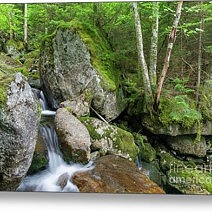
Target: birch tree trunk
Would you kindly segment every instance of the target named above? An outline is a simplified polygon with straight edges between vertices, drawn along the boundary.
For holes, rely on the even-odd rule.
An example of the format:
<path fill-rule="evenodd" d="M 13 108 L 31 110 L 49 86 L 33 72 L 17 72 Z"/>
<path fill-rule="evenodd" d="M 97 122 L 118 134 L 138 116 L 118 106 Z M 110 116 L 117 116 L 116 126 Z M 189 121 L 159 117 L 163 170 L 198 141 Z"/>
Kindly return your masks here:
<path fill-rule="evenodd" d="M 143 44 L 142 31 L 140 19 L 136 2 L 133 2 L 132 5 L 134 13 L 135 24 L 137 40 L 138 61 L 141 68 L 141 70 L 139 70 L 139 72 L 138 77 L 140 74 L 140 76 L 142 75 L 143 81 L 144 90 L 145 94 L 145 98 L 147 109 L 153 102 L 153 96 L 150 82 L 149 77 L 148 68 L 145 60 L 143 48 Z M 142 74 L 141 74 L 139 73 L 142 72 Z M 137 79 L 140 80 L 142 79 Z"/>
<path fill-rule="evenodd" d="M 25 49 L 27 49 L 28 39 L 28 31 L 27 16 L 27 4 L 24 4 L 24 43 Z"/>
<path fill-rule="evenodd" d="M 157 63 L 157 59 L 158 41 L 158 30 L 159 12 L 159 2 L 152 2 L 153 6 L 152 13 L 153 11 L 153 16 L 154 18 L 152 26 L 152 34 L 151 43 L 150 58 L 149 75 L 150 80 L 152 88 L 154 88 L 156 85 L 157 77 L 156 73 Z"/>
<path fill-rule="evenodd" d="M 179 1 L 181 2 L 178 2 L 178 6 L 177 7 L 175 19 L 173 23 L 172 29 L 169 36 L 168 44 L 166 54 L 164 61 L 164 63 L 162 71 L 158 85 L 155 97 L 154 108 L 155 112 L 156 111 L 158 110 L 159 102 L 161 94 L 163 84 L 169 67 L 169 65 L 171 54 L 175 40 L 176 36 L 176 33 L 177 29 L 181 14 L 182 9 L 183 1 Z"/>
<path fill-rule="evenodd" d="M 199 92 L 201 81 L 201 77 L 202 61 L 202 40 L 203 28 L 204 22 L 203 11 L 202 6 L 203 2 L 201 1 L 200 19 L 201 19 L 200 22 L 199 40 L 198 53 L 198 75 L 197 79 L 196 94 L 196 104 L 198 108 L 199 106 L 199 94 L 200 96 Z"/>

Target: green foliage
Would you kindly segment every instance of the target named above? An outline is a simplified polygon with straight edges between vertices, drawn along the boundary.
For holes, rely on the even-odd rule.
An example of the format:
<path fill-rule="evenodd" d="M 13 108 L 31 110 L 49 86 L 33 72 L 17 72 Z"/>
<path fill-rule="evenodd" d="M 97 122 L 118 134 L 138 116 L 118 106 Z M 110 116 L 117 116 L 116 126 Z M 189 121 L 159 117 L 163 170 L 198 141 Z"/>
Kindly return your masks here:
<path fill-rule="evenodd" d="M 13 78 L 13 75 L 8 75 L 4 74 L 0 69 L 0 108 L 4 108 L 6 104 L 7 98 L 7 93 L 9 86 L 9 85 Z"/>
<path fill-rule="evenodd" d="M 187 79 L 182 78 L 184 79 L 182 79 L 176 78 L 172 80 L 171 83 L 174 87 L 173 86 L 173 90 L 175 90 L 175 91 L 179 93 L 177 94 L 185 94 L 194 93 L 195 90 L 191 89 L 186 87 L 186 84 L 190 81 Z"/>
<path fill-rule="evenodd" d="M 180 95 L 182 96 L 176 96 L 171 98 L 163 97 L 162 96 L 159 108 L 159 118 L 162 123 L 166 126 L 168 126 L 174 123 L 176 124 L 180 124 L 182 127 L 187 128 L 191 127 L 202 119 L 201 113 L 196 110 L 194 102 L 185 95 Z"/>

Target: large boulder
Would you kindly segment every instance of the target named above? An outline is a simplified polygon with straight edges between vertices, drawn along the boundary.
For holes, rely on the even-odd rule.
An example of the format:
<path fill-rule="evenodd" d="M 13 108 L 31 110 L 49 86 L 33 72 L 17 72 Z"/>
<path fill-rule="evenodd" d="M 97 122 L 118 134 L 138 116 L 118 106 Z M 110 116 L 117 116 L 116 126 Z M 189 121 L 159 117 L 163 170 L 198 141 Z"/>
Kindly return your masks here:
<path fill-rule="evenodd" d="M 73 28 L 67 29 L 61 29 L 63 28 L 57 30 L 56 34 L 52 37 L 48 38 L 43 44 L 40 62 L 41 81 L 43 89 L 47 94 L 48 102 L 52 108 L 58 108 L 60 103 L 77 97 L 84 93 L 89 93 L 88 103 L 92 105 L 95 110 L 107 119 L 111 120 L 117 117 L 124 109 L 126 104 L 125 103 L 122 90 L 115 77 L 118 72 L 113 70 L 110 59 L 102 56 L 103 52 L 106 54 L 111 54 L 109 47 L 105 44 L 105 40 L 97 33 L 93 39 L 84 29 L 83 33 Z M 98 58 L 101 53 L 102 59 Z M 86 44 L 90 41 L 89 45 Z M 96 43 L 98 43 L 98 48 L 96 44 Z"/>
<path fill-rule="evenodd" d="M 9 79 L 6 75 L 2 77 L 0 76 L 1 81 L 0 116 L 0 190 L 15 190 L 26 174 L 29 168 L 31 163 L 36 142 L 37 130 L 39 119 L 39 115 L 38 104 L 29 84 L 24 80 L 23 76 L 19 72 L 14 76 L 16 77 L 10 76 Z"/>
<path fill-rule="evenodd" d="M 204 138 L 202 136 L 200 141 L 196 141 L 194 136 L 190 135 L 190 136 L 183 135 L 185 136 L 182 136 L 168 137 L 167 142 L 168 146 L 170 146 L 170 148 L 174 150 L 178 153 L 182 155 L 191 155 L 199 157 L 205 157 L 208 147 Z"/>
<path fill-rule="evenodd" d="M 122 157 L 135 161 L 137 157 L 139 150 L 134 141 L 134 137 L 131 133 L 124 130 L 115 126 L 108 124 L 96 118 L 87 117 L 83 117 L 80 119 L 87 128 L 90 134 L 91 138 L 91 148 L 92 152 L 97 151 L 102 155 L 110 154 L 122 156 Z"/>
<path fill-rule="evenodd" d="M 76 184 L 80 191 L 81 192 L 86 192 L 117 193 L 138 193 L 153 194 L 157 193 L 158 194 L 164 194 L 165 192 L 138 169 L 134 163 L 118 156 L 108 155 L 109 156 L 104 156 L 98 159 L 94 164 L 95 168 L 85 172 L 79 172 L 74 174 L 72 180 L 74 184 Z"/>
<path fill-rule="evenodd" d="M 65 160 L 78 162 L 85 163 L 89 161 L 90 157 L 90 145 L 91 145 L 89 132 L 88 131 L 86 127 L 74 116 L 65 108 L 61 108 L 56 111 L 55 121 L 56 131 L 58 136 L 61 143 L 62 150 Z"/>

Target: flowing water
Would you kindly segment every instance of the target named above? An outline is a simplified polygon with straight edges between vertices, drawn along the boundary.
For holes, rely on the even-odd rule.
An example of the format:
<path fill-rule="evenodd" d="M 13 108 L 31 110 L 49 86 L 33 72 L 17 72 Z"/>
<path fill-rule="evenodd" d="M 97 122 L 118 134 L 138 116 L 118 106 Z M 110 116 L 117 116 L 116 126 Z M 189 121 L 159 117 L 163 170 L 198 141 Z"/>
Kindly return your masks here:
<path fill-rule="evenodd" d="M 48 155 L 48 165 L 46 170 L 40 172 L 32 176 L 27 176 L 18 188 L 17 191 L 38 191 L 61 192 L 79 192 L 77 186 L 72 183 L 71 179 L 74 173 L 88 170 L 93 168 L 92 162 L 91 162 L 84 166 L 80 164 L 72 163 L 73 164 L 68 164 L 63 160 L 62 155 L 59 149 L 58 142 L 58 138 L 53 124 L 52 123 L 52 118 L 54 118 L 55 112 L 48 109 L 48 105 L 42 92 L 42 90 L 39 95 L 39 99 L 42 107 L 42 118 L 40 127 L 39 132 L 43 140 L 47 147 Z"/>

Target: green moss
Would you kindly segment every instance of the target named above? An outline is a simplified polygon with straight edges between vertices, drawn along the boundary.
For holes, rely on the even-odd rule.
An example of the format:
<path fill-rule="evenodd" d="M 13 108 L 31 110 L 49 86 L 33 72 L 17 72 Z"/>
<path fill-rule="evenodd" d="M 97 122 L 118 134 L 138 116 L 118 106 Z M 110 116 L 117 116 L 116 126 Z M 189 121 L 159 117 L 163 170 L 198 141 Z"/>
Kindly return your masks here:
<path fill-rule="evenodd" d="M 23 42 L 19 41 L 19 42 L 12 39 L 11 39 L 7 41 L 6 45 L 8 46 L 12 46 L 18 50 L 22 50 L 24 47 Z"/>
<path fill-rule="evenodd" d="M 163 97 L 162 96 L 159 108 L 159 119 L 163 125 L 168 126 L 172 124 L 179 124 L 184 128 L 188 128 L 192 127 L 196 123 L 202 120 L 202 118 L 201 113 L 196 110 L 195 107 L 195 103 L 185 95 L 181 95 L 183 96 L 176 96 L 171 98 Z"/>
<path fill-rule="evenodd" d="M 142 160 L 149 163 L 150 162 L 151 162 L 156 159 L 156 152 L 155 150 L 147 140 L 145 142 L 145 140 L 141 135 L 137 134 L 136 134 L 135 138 L 136 142 L 138 145 L 140 152 L 140 156 Z"/>
<path fill-rule="evenodd" d="M 71 107 L 66 107 L 66 110 L 71 113 L 72 111 Z"/>
<path fill-rule="evenodd" d="M 30 167 L 28 171 L 28 173 L 29 175 L 37 173 L 39 171 L 43 170 L 46 166 L 48 163 L 48 162 L 47 158 L 43 155 L 35 152 L 33 156 L 33 159 Z"/>
<path fill-rule="evenodd" d="M 171 170 L 172 168 L 176 166 L 179 167 L 183 167 L 186 165 L 183 163 L 184 162 L 177 159 L 167 152 L 165 151 L 160 151 L 158 154 L 158 155 L 160 159 L 160 166 L 164 172 Z"/>
<path fill-rule="evenodd" d="M 131 133 L 116 127 L 117 131 L 116 136 L 115 134 L 114 144 L 118 146 L 116 147 L 122 152 L 126 154 L 129 154 L 130 158 L 134 161 L 135 161 L 139 152 L 139 150 L 135 143 L 134 142 L 134 138 L 132 134 Z"/>
<path fill-rule="evenodd" d="M 42 111 L 42 107 L 40 102 L 38 101 L 36 101 L 38 110 L 38 119 L 40 120 L 41 119 Z"/>
<path fill-rule="evenodd" d="M 88 130 L 90 135 L 93 140 L 97 140 L 101 139 L 101 137 L 99 133 L 97 133 L 95 128 L 93 124 L 91 123 L 95 120 L 94 118 L 86 117 L 81 117 L 80 120 L 86 127 Z"/>
<path fill-rule="evenodd" d="M 14 76 L 15 75 L 6 75 L 0 71 L 0 108 L 4 108 L 6 106 L 7 96 L 7 91 L 9 87 L 10 82 L 13 80 Z"/>
<path fill-rule="evenodd" d="M 89 103 L 91 103 L 91 102 L 93 98 L 93 96 L 90 90 L 86 89 L 85 90 L 84 92 L 85 96 L 85 101 Z"/>
<path fill-rule="evenodd" d="M 97 141 L 103 138 L 103 139 L 112 141 L 113 145 L 113 149 L 118 153 L 119 151 L 127 157 L 130 158 L 134 161 L 136 160 L 139 150 L 138 148 L 134 142 L 134 138 L 132 134 L 131 133 L 124 130 L 115 126 L 105 124 L 105 123 L 100 121 L 98 122 L 99 126 L 94 124 L 96 119 L 94 118 L 83 117 L 79 119 L 85 124 L 85 125 L 88 130 L 91 137 L 94 141 Z"/>
<path fill-rule="evenodd" d="M 179 169 L 174 171 L 170 171 L 168 174 L 169 184 L 173 186 L 183 193 L 188 194 L 203 194 L 212 193 L 212 186 L 211 182 L 212 182 L 212 174 L 204 170 L 203 171 L 197 170 L 197 167 L 186 167 L 183 169 Z"/>

